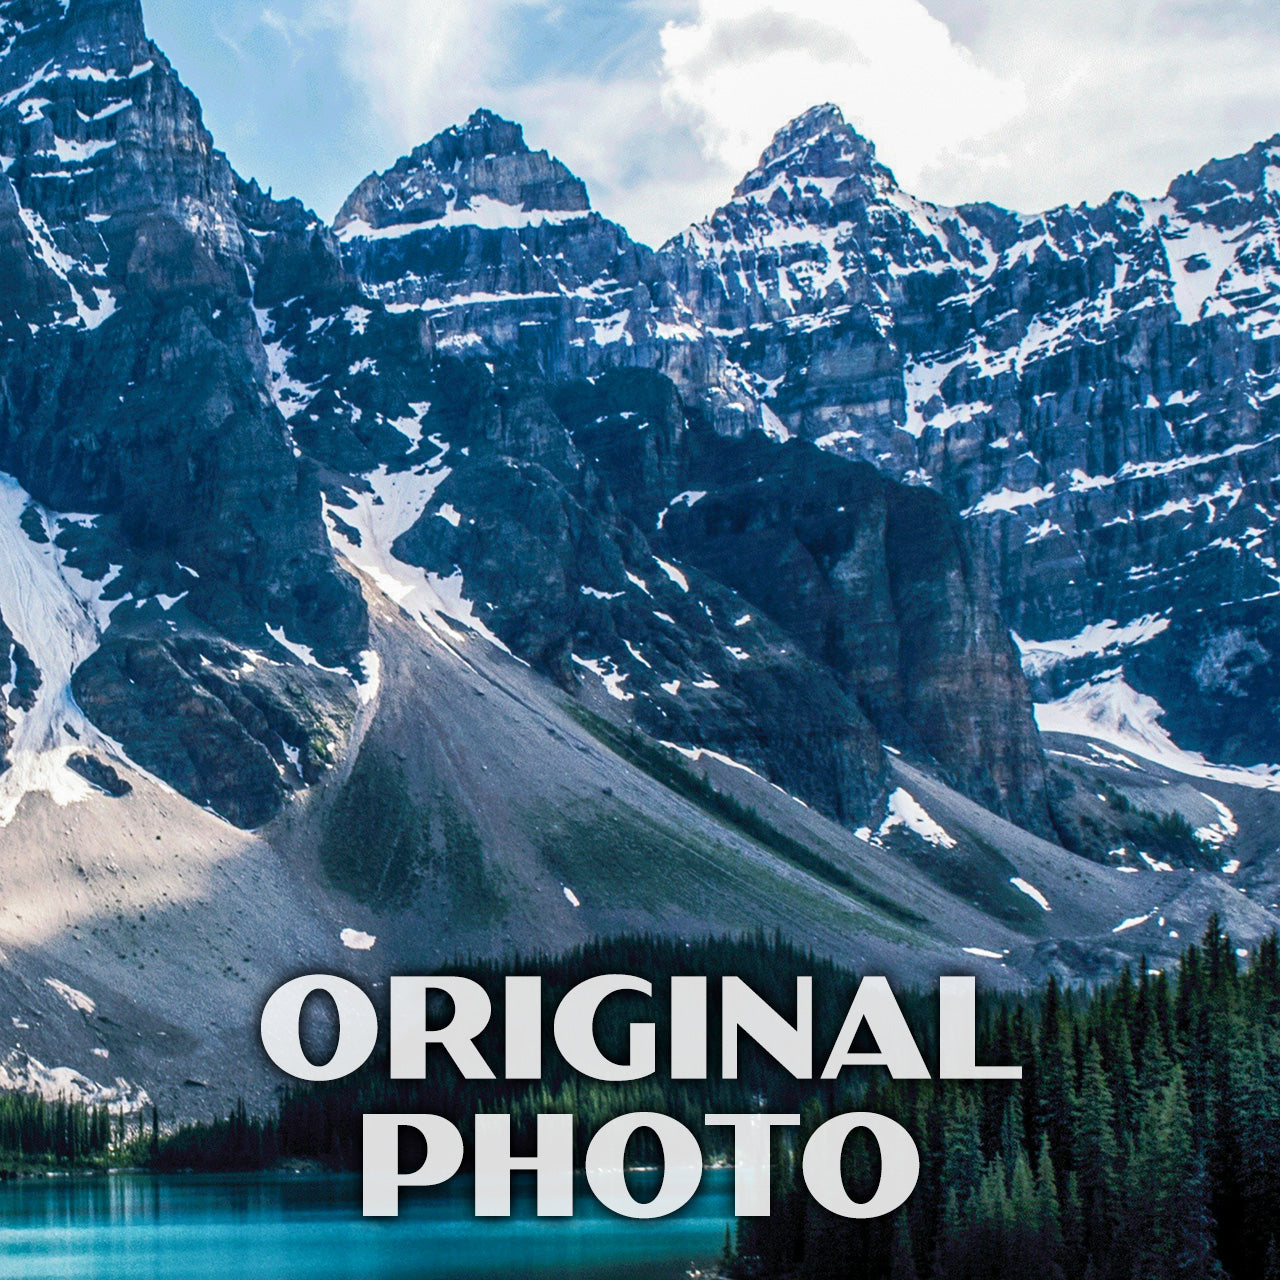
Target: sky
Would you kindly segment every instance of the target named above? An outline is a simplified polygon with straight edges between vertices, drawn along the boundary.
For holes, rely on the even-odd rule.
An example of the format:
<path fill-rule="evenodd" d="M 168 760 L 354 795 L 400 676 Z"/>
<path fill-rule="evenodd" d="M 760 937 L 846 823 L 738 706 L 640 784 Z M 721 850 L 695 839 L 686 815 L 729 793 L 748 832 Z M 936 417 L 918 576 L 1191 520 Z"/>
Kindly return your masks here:
<path fill-rule="evenodd" d="M 646 243 L 657 244 L 722 205 L 780 126 L 815 103 L 831 101 L 870 139 L 906 189 L 940 203 L 991 200 L 1026 213 L 1128 190 L 1144 196 L 1162 194 L 1173 177 L 1212 158 L 1234 154 L 1280 131 L 1280 9 L 1274 0 L 226 0 L 198 6 L 187 0 L 143 0 L 150 32 L 203 102 L 207 124 L 236 169 L 332 218 L 357 182 L 483 105 L 521 122 L 531 146 L 548 148 L 587 182 L 595 205 Z"/>

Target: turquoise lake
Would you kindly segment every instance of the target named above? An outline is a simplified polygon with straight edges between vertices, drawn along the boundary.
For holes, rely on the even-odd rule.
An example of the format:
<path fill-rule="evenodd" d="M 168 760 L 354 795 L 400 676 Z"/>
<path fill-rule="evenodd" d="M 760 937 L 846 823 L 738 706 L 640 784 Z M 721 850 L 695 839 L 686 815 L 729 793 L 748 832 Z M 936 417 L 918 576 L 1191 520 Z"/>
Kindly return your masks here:
<path fill-rule="evenodd" d="M 280 1175 L 254 1177 L 156 1179 L 132 1175 L 82 1179 L 43 1179 L 0 1185 L 0 1276 L 5 1280 L 442 1280 L 456 1278 L 519 1280 L 678 1280 L 718 1259 L 733 1209 L 733 1175 L 729 1170 L 708 1171 L 700 1193 L 682 1214 L 658 1222 L 630 1222 L 605 1212 L 580 1182 L 573 1220 L 540 1220 L 533 1214 L 531 1188 L 520 1188 L 512 1220 L 478 1221 L 473 1217 L 472 1186 L 461 1178 L 446 1188 L 404 1194 L 401 1219 L 366 1223 L 360 1215 L 359 1179 Z M 640 1181 L 635 1193 L 647 1199 Z"/>

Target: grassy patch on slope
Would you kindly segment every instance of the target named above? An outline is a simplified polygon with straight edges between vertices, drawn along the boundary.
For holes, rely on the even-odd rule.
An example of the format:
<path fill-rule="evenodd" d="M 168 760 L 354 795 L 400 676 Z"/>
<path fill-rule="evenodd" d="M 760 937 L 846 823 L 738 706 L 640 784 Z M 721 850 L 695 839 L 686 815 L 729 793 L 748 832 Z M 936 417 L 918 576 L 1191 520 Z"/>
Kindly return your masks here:
<path fill-rule="evenodd" d="M 676 794 L 703 810 L 723 825 L 738 832 L 794 866 L 843 891 L 900 922 L 913 925 L 927 924 L 926 918 L 896 902 L 830 862 L 801 841 L 775 827 L 759 811 L 716 788 L 704 775 L 687 767 L 679 755 L 633 729 L 624 729 L 576 704 L 569 704 L 568 710 L 577 723 L 616 754 Z"/>

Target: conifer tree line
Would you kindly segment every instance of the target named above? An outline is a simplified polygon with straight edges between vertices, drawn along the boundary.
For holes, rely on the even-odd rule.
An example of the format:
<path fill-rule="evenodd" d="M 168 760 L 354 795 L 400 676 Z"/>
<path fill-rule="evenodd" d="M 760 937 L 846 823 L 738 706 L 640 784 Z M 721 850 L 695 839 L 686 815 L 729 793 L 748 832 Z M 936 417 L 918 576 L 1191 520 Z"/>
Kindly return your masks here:
<path fill-rule="evenodd" d="M 882 1072 L 858 1073 L 837 1085 L 795 1081 L 765 1054 L 744 1047 L 739 1080 L 723 1081 L 714 1053 L 709 1081 L 671 1081 L 669 1075 L 624 1086 L 582 1080 L 549 1048 L 540 1083 L 463 1082 L 454 1070 L 439 1066 L 426 1082 L 390 1081 L 383 1050 L 359 1074 L 335 1085 L 287 1087 L 273 1116 L 255 1120 L 241 1106 L 225 1119 L 162 1138 L 152 1164 L 161 1169 L 261 1169 L 287 1157 L 358 1171 L 364 1113 L 431 1111 L 448 1117 L 468 1136 L 476 1112 L 510 1112 L 517 1152 L 533 1152 L 537 1114 L 560 1111 L 575 1115 L 579 1155 L 604 1122 L 631 1111 L 663 1111 L 700 1133 L 707 1158 L 732 1158 L 725 1129 L 702 1130 L 705 1113 L 760 1110 L 801 1113 L 801 1131 L 780 1138 L 774 1159 L 774 1216 L 740 1223 L 726 1273 L 763 1280 L 1239 1280 L 1280 1280 L 1280 948 L 1273 936 L 1243 962 L 1216 919 L 1172 974 L 1130 971 L 1094 990 L 1065 990 L 1053 981 L 1033 997 L 981 1000 L 978 1060 L 1024 1067 L 1018 1083 L 893 1082 Z M 778 939 L 759 937 L 689 945 L 644 936 L 600 942 L 561 957 L 542 956 L 514 965 L 458 966 L 490 989 L 501 1026 L 501 980 L 508 973 L 541 973 L 549 1006 L 583 979 L 605 972 L 635 973 L 654 982 L 653 1001 L 618 997 L 602 1006 L 597 1028 L 603 1050 L 622 1056 L 632 1020 L 654 1020 L 663 1047 L 671 1024 L 663 988 L 674 974 L 741 977 L 784 1012 L 794 1005 L 796 974 L 815 977 L 815 1043 L 832 1044 L 857 986 L 856 976 Z M 890 1114 L 911 1130 L 922 1155 L 921 1180 L 907 1207 L 894 1218 L 865 1224 L 836 1219 L 811 1202 L 796 1171 L 807 1135 L 838 1111 Z M 927 1060 L 936 1053 L 936 1000 L 924 994 L 898 995 Z M 854 1140 L 846 1152 L 844 1177 L 852 1193 L 869 1199 L 880 1175 L 874 1153 Z M 478 1044 L 494 1064 L 502 1061 L 499 1041 L 483 1037 Z M 628 1154 L 638 1164 L 659 1154 L 637 1142 Z"/>
<path fill-rule="evenodd" d="M 922 1153 L 922 1175 L 916 1193 L 897 1217 L 867 1224 L 839 1220 L 817 1207 L 797 1185 L 794 1161 L 785 1151 L 779 1162 L 773 1218 L 742 1221 L 729 1275 L 820 1280 L 1193 1280 L 1280 1280 L 1280 963 L 1274 936 L 1243 964 L 1215 918 L 1200 945 L 1187 949 L 1176 974 L 1128 973 L 1095 992 L 1063 991 L 1054 981 L 1034 1004 L 1002 1002 L 989 1009 L 982 1037 L 987 1060 L 1024 1066 L 1021 1083 L 951 1086 L 877 1082 L 858 1106 L 894 1116 L 914 1134 Z M 867 1150 L 850 1145 L 844 1174 L 850 1187 L 873 1189 L 879 1175 Z M 831 1102 L 813 1099 L 804 1111 L 806 1130 L 829 1118 Z"/>
<path fill-rule="evenodd" d="M 852 973 L 772 935 L 756 934 L 741 938 L 687 943 L 641 935 L 597 941 L 565 955 L 536 955 L 515 961 L 463 963 L 450 971 L 477 980 L 491 995 L 495 1015 L 476 1045 L 501 1076 L 504 1053 L 502 1038 L 505 977 L 537 974 L 543 979 L 546 1021 L 568 990 L 601 973 L 626 973 L 648 978 L 654 985 L 653 999 L 623 994 L 604 1002 L 594 1026 L 602 1051 L 619 1061 L 627 1057 L 630 1028 L 637 1021 L 652 1021 L 658 1026 L 659 1070 L 655 1078 L 630 1084 L 607 1084 L 579 1077 L 545 1037 L 542 1077 L 538 1082 L 468 1082 L 443 1055 L 432 1056 L 426 1081 L 391 1081 L 385 1041 L 362 1070 L 345 1081 L 317 1086 L 291 1084 L 282 1088 L 274 1116 L 251 1118 L 240 1106 L 228 1117 L 182 1129 L 162 1139 L 156 1166 L 166 1170 L 263 1169 L 282 1159 L 307 1160 L 350 1171 L 360 1170 L 364 1114 L 431 1112 L 449 1118 L 464 1134 L 469 1152 L 476 1113 L 511 1114 L 514 1149 L 528 1154 L 536 1150 L 536 1117 L 546 1112 L 573 1114 L 578 1152 L 584 1152 L 592 1136 L 612 1118 L 642 1110 L 673 1115 L 702 1136 L 709 1157 L 732 1157 L 727 1131 L 702 1126 L 707 1113 L 757 1109 L 761 1097 L 793 1113 L 813 1094 L 813 1083 L 795 1081 L 765 1055 L 744 1042 L 739 1080 L 720 1079 L 718 1046 L 712 1045 L 710 1080 L 672 1082 L 665 1057 L 670 1041 L 669 982 L 676 975 L 709 977 L 709 1021 L 718 1023 L 718 978 L 739 975 L 779 1010 L 795 1012 L 797 974 L 815 978 L 815 1042 L 834 1042 L 859 981 Z M 912 1021 L 927 1019 L 928 1001 L 912 993 L 900 1000 Z M 639 1163 L 656 1161 L 660 1150 L 641 1135 L 630 1154 Z"/>
<path fill-rule="evenodd" d="M 123 1121 L 101 1106 L 93 1107 L 70 1099 L 49 1100 L 32 1093 L 0 1092 L 0 1167 L 33 1164 L 65 1165 L 72 1166 L 92 1161 L 105 1155 L 121 1136 Z"/>

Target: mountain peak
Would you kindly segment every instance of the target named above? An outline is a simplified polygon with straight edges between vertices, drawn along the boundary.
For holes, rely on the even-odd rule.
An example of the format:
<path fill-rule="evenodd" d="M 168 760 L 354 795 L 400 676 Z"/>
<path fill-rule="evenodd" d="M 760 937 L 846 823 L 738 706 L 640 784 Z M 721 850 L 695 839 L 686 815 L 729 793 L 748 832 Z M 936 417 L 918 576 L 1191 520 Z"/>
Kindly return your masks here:
<path fill-rule="evenodd" d="M 782 146 L 793 148 L 830 134 L 844 134 L 852 131 L 841 109 L 833 103 L 822 103 L 808 109 L 777 131 L 770 150 Z"/>
<path fill-rule="evenodd" d="M 533 151 L 527 146 L 522 127 L 487 109 L 478 109 L 464 123 L 442 131 L 384 173 L 372 175 L 359 186 L 340 211 L 335 225 L 338 230 L 360 222 L 373 229 L 418 224 L 431 225 L 489 202 L 523 213 L 574 214 L 589 212 L 591 206 L 584 183 L 545 150 Z"/>
<path fill-rule="evenodd" d="M 1169 194 L 1182 209 L 1200 209 L 1216 226 L 1237 226 L 1253 217 L 1252 204 L 1258 198 L 1273 202 L 1280 189 L 1280 133 L 1256 144 L 1246 152 L 1226 159 L 1215 159 L 1196 170 L 1179 176 L 1170 187 Z"/>
<path fill-rule="evenodd" d="M 840 108 L 830 102 L 810 108 L 780 129 L 762 155 L 758 165 L 744 180 L 736 194 L 742 196 L 768 188 L 785 176 L 801 176 L 811 178 L 844 178 L 882 168 L 876 158 L 875 146 L 847 122 Z"/>
<path fill-rule="evenodd" d="M 488 158 L 526 155 L 531 152 L 525 140 L 522 126 L 486 108 L 477 108 L 463 124 L 450 127 L 413 152 L 415 156 L 425 153 L 426 157 L 437 161 L 449 153 L 455 154 L 454 164 L 461 158 Z"/>

